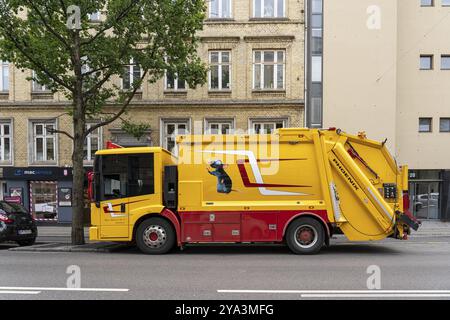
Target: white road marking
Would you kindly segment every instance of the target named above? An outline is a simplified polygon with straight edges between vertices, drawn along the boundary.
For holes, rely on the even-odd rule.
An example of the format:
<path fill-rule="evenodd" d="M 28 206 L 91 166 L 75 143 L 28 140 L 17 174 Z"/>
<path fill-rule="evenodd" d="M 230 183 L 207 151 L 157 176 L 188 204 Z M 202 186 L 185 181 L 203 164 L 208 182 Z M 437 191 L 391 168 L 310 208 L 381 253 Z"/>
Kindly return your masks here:
<path fill-rule="evenodd" d="M 300 296 L 303 298 L 450 298 L 450 294 L 301 294 Z"/>
<path fill-rule="evenodd" d="M 41 293 L 40 291 L 10 291 L 2 290 L 1 289 L 0 294 L 24 294 L 33 295 Z"/>
<path fill-rule="evenodd" d="M 68 288 L 46 287 L 0 287 L 0 290 L 20 290 L 18 291 L 27 290 L 49 291 L 65 291 L 84 292 L 128 292 L 129 290 L 130 289 L 110 288 Z"/>
<path fill-rule="evenodd" d="M 450 298 L 450 290 L 217 290 L 218 293 L 265 294 L 298 294 L 302 298 Z"/>

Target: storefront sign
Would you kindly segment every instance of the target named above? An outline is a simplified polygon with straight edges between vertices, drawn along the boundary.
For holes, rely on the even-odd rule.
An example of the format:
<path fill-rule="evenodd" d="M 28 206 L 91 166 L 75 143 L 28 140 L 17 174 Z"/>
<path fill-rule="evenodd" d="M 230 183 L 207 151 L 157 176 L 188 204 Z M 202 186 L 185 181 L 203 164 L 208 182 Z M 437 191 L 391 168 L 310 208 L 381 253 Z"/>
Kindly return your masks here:
<path fill-rule="evenodd" d="M 58 203 L 59 207 L 71 207 L 72 205 L 72 188 L 59 188 L 58 191 Z"/>
<path fill-rule="evenodd" d="M 22 198 L 19 196 L 4 196 L 4 199 L 3 199 L 5 202 L 17 204 L 22 204 Z"/>
<path fill-rule="evenodd" d="M 52 180 L 65 179 L 69 180 L 72 179 L 72 168 L 58 167 L 51 168 L 33 167 L 24 167 L 22 168 L 4 168 L 3 176 L 6 179 L 35 180 Z"/>
<path fill-rule="evenodd" d="M 23 188 L 19 187 L 11 187 L 10 190 L 10 198 L 13 199 L 17 199 L 13 202 L 14 201 L 10 201 L 14 203 L 22 204 L 23 192 Z M 19 201 L 20 202 L 15 202 L 15 201 Z"/>

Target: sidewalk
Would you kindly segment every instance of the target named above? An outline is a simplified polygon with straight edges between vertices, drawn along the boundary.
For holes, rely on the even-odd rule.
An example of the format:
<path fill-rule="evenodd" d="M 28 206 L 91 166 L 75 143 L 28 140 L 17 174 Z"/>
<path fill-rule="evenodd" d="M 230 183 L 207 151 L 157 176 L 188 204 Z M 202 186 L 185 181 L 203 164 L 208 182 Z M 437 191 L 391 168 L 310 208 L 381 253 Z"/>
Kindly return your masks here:
<path fill-rule="evenodd" d="M 70 241 L 71 235 L 71 226 L 69 225 L 59 225 L 55 226 L 38 226 L 38 239 L 42 237 L 67 237 L 69 242 Z M 89 227 L 85 227 L 84 230 L 86 240 L 89 236 Z"/>
<path fill-rule="evenodd" d="M 411 237 L 450 237 L 450 222 L 435 221 L 429 220 L 424 220 L 421 225 L 418 231 L 416 232 L 412 230 Z"/>
<path fill-rule="evenodd" d="M 8 249 L 11 251 L 40 252 L 111 252 L 123 249 L 128 247 L 128 244 L 124 243 L 104 242 L 93 242 L 89 241 L 89 227 L 84 227 L 86 245 L 71 245 L 71 225 L 63 225 L 41 226 L 38 227 L 38 236 L 35 245 L 27 247 L 15 247 Z"/>

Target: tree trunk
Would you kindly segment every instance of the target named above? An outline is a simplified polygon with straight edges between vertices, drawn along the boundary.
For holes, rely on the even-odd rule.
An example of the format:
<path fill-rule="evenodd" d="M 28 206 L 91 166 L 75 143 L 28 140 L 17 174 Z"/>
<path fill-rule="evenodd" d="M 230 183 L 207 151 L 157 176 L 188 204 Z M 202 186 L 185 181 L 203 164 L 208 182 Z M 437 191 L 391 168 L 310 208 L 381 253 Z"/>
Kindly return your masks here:
<path fill-rule="evenodd" d="M 76 79 L 75 90 L 73 94 L 73 124 L 74 128 L 73 143 L 73 153 L 72 157 L 73 167 L 73 203 L 72 226 L 72 245 L 81 245 L 85 243 L 84 234 L 84 169 L 83 167 L 85 131 L 86 120 L 85 116 L 83 98 L 83 78 L 81 70 L 80 39 L 79 32 L 74 32 L 74 50 L 73 55 L 74 71 Z"/>
<path fill-rule="evenodd" d="M 75 119 L 75 113 L 74 116 L 74 146 L 72 158 L 73 164 L 73 203 L 72 226 L 72 245 L 81 245 L 85 243 L 84 234 L 84 178 L 83 155 L 84 137 L 83 139 L 84 125 L 84 121 L 81 119 Z"/>

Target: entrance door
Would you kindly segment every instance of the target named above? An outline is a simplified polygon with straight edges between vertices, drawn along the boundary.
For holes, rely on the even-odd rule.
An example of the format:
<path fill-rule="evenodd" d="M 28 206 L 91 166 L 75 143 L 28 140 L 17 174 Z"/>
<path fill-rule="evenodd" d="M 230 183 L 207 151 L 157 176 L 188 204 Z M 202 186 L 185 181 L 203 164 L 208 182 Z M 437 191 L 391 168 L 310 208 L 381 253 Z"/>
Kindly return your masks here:
<path fill-rule="evenodd" d="M 100 210 L 101 238 L 127 238 L 129 234 L 128 221 L 128 215 L 129 211 L 128 204 L 127 184 L 128 180 L 128 156 L 120 155 L 105 156 L 102 160 L 102 180 L 100 186 L 103 190 L 101 190 L 103 201 L 100 202 Z"/>
<path fill-rule="evenodd" d="M 37 220 L 46 221 L 57 220 L 57 181 L 30 181 L 30 210 L 33 216 Z"/>
<path fill-rule="evenodd" d="M 414 216 L 420 219 L 438 219 L 439 217 L 440 196 L 439 191 L 440 186 L 438 182 L 415 182 L 411 184 L 411 197 L 410 201 L 413 210 Z"/>
<path fill-rule="evenodd" d="M 0 182 L 0 200 L 3 200 L 4 196 L 7 195 L 6 188 L 6 183 L 1 181 Z"/>

